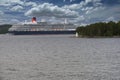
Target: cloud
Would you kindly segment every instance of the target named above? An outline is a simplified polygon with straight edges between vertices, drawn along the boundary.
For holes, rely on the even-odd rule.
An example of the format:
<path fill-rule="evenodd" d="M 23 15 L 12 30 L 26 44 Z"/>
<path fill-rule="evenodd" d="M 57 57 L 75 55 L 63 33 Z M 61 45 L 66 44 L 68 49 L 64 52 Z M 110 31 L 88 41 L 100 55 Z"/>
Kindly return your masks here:
<path fill-rule="evenodd" d="M 79 2 L 81 3 L 68 5 L 63 6 L 63 8 L 73 10 L 80 10 L 86 8 L 87 8 L 91 7 L 89 8 L 93 7 L 93 8 L 97 7 L 102 6 L 101 0 L 87 0 L 83 1 Z M 89 4 L 90 2 L 91 4 L 92 5 Z"/>
<path fill-rule="evenodd" d="M 66 9 L 75 10 L 82 8 L 83 4 L 83 2 L 79 3 L 81 4 L 77 4 L 67 5 L 63 6 L 62 8 Z"/>
<path fill-rule="evenodd" d="M 22 1 L 19 0 L 0 0 L 0 4 L 7 3 L 17 3 Z"/>
<path fill-rule="evenodd" d="M 67 9 L 61 8 L 55 5 L 49 3 L 46 3 L 42 4 L 36 7 L 32 8 L 25 13 L 26 16 L 35 16 L 39 17 L 44 16 L 50 17 L 63 18 L 74 18 L 78 17 L 78 13 L 75 11 L 74 11 Z"/>
<path fill-rule="evenodd" d="M 0 5 L 5 6 L 11 6 L 13 4 L 24 4 L 24 2 L 20 0 L 0 0 Z"/>
<path fill-rule="evenodd" d="M 74 19 L 69 19 L 70 22 L 75 24 L 79 24 L 86 19 L 85 18 L 83 15 L 80 16 Z"/>
<path fill-rule="evenodd" d="M 108 18 L 104 21 L 108 22 L 111 21 L 115 21 L 115 18 L 112 16 Z"/>
<path fill-rule="evenodd" d="M 102 0 L 85 0 L 85 3 L 91 3 L 89 2 L 96 3 L 97 3 L 101 1 Z"/>
<path fill-rule="evenodd" d="M 88 15 L 90 14 L 95 13 L 96 13 L 100 11 L 105 9 L 105 7 L 101 6 L 97 7 L 88 7 L 81 9 L 86 12 L 84 13 Z"/>
<path fill-rule="evenodd" d="M 98 14 L 103 11 L 104 11 L 105 7 L 104 5 L 103 7 L 103 3 L 102 5 L 101 0 L 86 0 L 84 1 L 79 2 L 81 3 L 76 4 L 66 5 L 61 8 L 67 9 L 71 9 L 69 10 L 75 11 L 79 13 L 79 17 L 75 19 L 74 20 L 73 22 L 81 24 L 79 23 L 83 22 L 87 22 L 88 24 L 89 20 L 91 22 L 99 19 L 100 18 L 102 17 L 99 15 Z"/>
<path fill-rule="evenodd" d="M 19 20 L 15 19 L 0 19 L 0 24 L 15 24 L 21 22 Z"/>
<path fill-rule="evenodd" d="M 12 6 L 11 11 L 20 11 L 24 8 L 22 6 L 18 5 L 13 7 Z"/>
<path fill-rule="evenodd" d="M 17 19 L 11 19 L 11 23 L 18 23 L 21 22 Z"/>
<path fill-rule="evenodd" d="M 25 5 L 26 6 L 30 6 L 34 7 L 38 5 L 34 2 L 25 2 L 24 6 Z"/>
<path fill-rule="evenodd" d="M 17 19 L 21 21 L 27 19 L 32 16 L 41 17 L 37 19 L 39 19 L 43 18 L 47 20 L 47 21 L 56 22 L 61 22 L 65 19 L 62 18 L 70 18 L 67 20 L 76 24 L 88 24 L 103 21 L 111 21 L 109 20 L 115 21 L 119 21 L 120 19 L 120 5 L 115 3 L 119 1 L 107 0 L 106 1 L 100 0 L 77 0 L 80 2 L 78 2 L 74 0 L 62 0 L 66 2 L 61 3 L 61 5 L 54 5 L 60 3 L 58 2 L 53 3 L 55 4 L 49 3 L 43 3 L 41 4 L 36 2 L 39 2 L 35 0 L 29 1 L 31 0 L 0 0 L 0 17 L 7 20 L 6 21 L 6 22 L 11 21 L 12 22 L 15 21 L 15 20 L 10 21 L 12 20 L 10 19 Z M 113 3 L 117 5 L 113 5 L 111 7 L 111 4 L 114 4 Z M 73 1 L 71 4 L 70 1 Z M 48 1 L 48 2 L 50 1 L 46 0 L 44 1 Z M 108 3 L 112 3 L 110 4 Z M 21 12 L 18 12 L 19 11 Z"/>
<path fill-rule="evenodd" d="M 2 11 L 0 11 L 0 16 L 4 14 L 4 12 Z"/>
<path fill-rule="evenodd" d="M 0 5 L 3 6 L 11 6 L 17 4 L 17 5 L 26 6 L 30 6 L 34 7 L 37 6 L 36 2 L 28 1 L 23 0 L 25 1 L 22 0 L 0 0 Z"/>
<path fill-rule="evenodd" d="M 72 2 L 76 0 L 68 0 L 68 1 Z M 63 0 L 63 2 L 66 2 L 66 0 Z"/>

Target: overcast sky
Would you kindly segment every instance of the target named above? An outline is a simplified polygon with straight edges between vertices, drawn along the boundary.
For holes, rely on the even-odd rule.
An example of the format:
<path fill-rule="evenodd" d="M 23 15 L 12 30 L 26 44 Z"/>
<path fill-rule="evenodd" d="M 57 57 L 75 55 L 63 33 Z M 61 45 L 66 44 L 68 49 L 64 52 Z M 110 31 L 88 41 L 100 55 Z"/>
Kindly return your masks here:
<path fill-rule="evenodd" d="M 24 22 L 25 20 L 30 21 L 30 20 L 33 16 L 38 18 L 37 19 L 39 22 L 42 18 L 43 19 L 49 22 L 63 22 L 65 18 L 70 22 L 81 25 L 89 24 L 97 22 L 102 22 L 115 21 L 119 21 L 120 19 L 120 0 L 0 0 L 0 24 L 7 23 L 15 23 Z"/>

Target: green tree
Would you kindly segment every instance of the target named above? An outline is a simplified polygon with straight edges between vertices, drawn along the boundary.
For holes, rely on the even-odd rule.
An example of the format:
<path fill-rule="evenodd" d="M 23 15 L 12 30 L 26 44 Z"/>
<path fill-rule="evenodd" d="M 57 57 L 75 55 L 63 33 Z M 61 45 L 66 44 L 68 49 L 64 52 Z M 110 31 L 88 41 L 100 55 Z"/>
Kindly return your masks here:
<path fill-rule="evenodd" d="M 4 34 L 8 32 L 8 29 L 13 25 L 5 24 L 4 25 L 0 25 L 0 34 Z"/>
<path fill-rule="evenodd" d="M 92 24 L 85 26 L 78 27 L 76 30 L 79 34 L 79 35 L 91 37 L 98 36 L 120 36 L 120 21 L 117 23 L 116 23 L 112 21 L 111 21 L 107 23 L 105 23 L 101 22 Z"/>

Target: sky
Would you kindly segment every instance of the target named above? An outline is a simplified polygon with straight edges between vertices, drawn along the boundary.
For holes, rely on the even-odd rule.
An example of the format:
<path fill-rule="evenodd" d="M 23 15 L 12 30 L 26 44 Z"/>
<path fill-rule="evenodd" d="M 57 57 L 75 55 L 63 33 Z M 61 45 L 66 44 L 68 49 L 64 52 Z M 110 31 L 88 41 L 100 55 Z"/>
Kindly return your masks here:
<path fill-rule="evenodd" d="M 26 21 L 30 22 L 32 17 L 36 17 L 38 22 L 42 20 L 49 22 L 55 23 L 64 22 L 65 18 L 69 23 L 71 23 L 79 25 L 85 25 L 93 23 L 99 22 L 120 21 L 120 0 L 0 0 L 0 24 L 13 24 L 22 22 Z"/>

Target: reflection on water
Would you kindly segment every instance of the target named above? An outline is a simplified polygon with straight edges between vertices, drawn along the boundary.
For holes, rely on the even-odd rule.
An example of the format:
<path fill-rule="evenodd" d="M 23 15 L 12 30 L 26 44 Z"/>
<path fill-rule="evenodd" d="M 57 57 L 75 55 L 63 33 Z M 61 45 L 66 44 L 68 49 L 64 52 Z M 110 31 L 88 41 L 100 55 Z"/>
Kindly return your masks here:
<path fill-rule="evenodd" d="M 73 38 L 73 35 L 38 35 L 20 36 L 4 35 L 0 35 L 0 80 L 120 80 L 120 47 L 119 42 L 120 44 L 120 38 Z"/>

